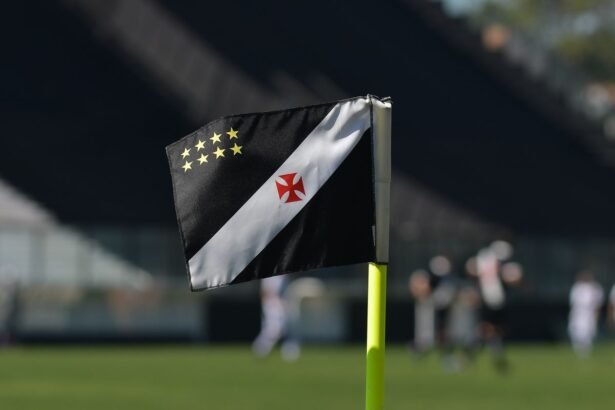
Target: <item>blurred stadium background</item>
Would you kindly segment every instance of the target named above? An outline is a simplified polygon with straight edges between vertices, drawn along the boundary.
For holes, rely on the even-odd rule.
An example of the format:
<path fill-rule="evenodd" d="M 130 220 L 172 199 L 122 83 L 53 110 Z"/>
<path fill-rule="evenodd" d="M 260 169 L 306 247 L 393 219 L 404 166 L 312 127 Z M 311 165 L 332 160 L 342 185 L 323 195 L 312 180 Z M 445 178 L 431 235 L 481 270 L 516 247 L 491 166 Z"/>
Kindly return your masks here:
<path fill-rule="evenodd" d="M 170 358 L 156 369 L 162 371 L 176 360 L 189 366 L 191 380 L 201 377 L 197 364 L 225 356 L 230 366 L 257 366 L 247 347 L 258 332 L 261 316 L 257 282 L 196 294 L 189 293 L 174 214 L 171 186 L 164 147 L 211 119 L 231 113 L 269 110 L 372 93 L 394 99 L 392 213 L 387 336 L 389 344 L 406 344 L 413 338 L 414 318 L 407 280 L 414 270 L 427 268 L 433 255 L 448 255 L 456 269 L 493 240 L 508 240 L 524 273 L 522 285 L 509 294 L 509 341 L 550 343 L 567 341 L 568 295 L 577 271 L 589 268 L 607 291 L 615 279 L 615 0 L 404 0 L 339 2 L 320 0 L 296 3 L 274 1 L 69 0 L 8 2 L 1 4 L 0 136 L 0 323 L 5 343 L 20 346 L 108 342 L 150 344 L 169 342 L 195 343 L 202 347 L 141 350 Z M 480 366 L 464 379 L 444 379 L 434 364 L 404 362 L 405 348 L 392 349 L 391 408 L 411 408 L 414 402 L 433 408 L 519 408 L 542 404 L 541 408 L 579 408 L 600 396 L 612 406 L 604 380 L 615 370 L 612 347 L 603 346 L 588 365 L 579 367 L 563 347 L 518 348 L 510 354 L 521 368 L 510 384 L 497 387 Z M 300 319 L 302 339 L 314 345 L 352 346 L 364 342 L 366 293 L 365 266 L 292 275 L 291 281 L 306 276 L 323 279 L 324 289 L 303 301 Z M 49 365 L 40 381 L 66 371 L 73 376 L 104 363 L 98 355 L 143 365 L 127 350 L 90 350 L 30 351 L 21 347 L 0 352 L 0 367 L 32 369 Z M 333 400 L 322 408 L 360 407 L 362 359 L 358 346 L 337 350 L 330 347 L 310 349 L 299 365 L 340 355 L 340 366 L 353 362 Z M 61 408 L 80 395 L 76 387 L 62 400 L 29 379 L 30 370 L 0 377 L 0 405 L 4 408 L 38 408 L 37 391 Z M 573 369 L 559 387 L 586 380 L 585 392 L 570 402 L 540 398 L 537 361 L 547 367 Z M 459 399 L 439 403 L 413 391 L 413 384 L 426 387 L 421 375 L 447 389 L 495 389 L 487 399 L 461 395 Z M 225 408 L 223 396 L 214 404 L 198 399 L 199 385 L 186 384 L 182 391 L 194 401 L 151 399 L 149 409 L 177 405 Z M 165 383 L 159 380 L 125 396 L 111 388 L 106 392 L 134 403 Z M 283 401 L 255 401 L 254 408 L 287 408 Z M 268 373 L 296 372 L 279 364 L 266 363 Z M 601 320 L 599 340 L 610 340 L 608 328 Z M 225 364 L 206 362 L 224 377 Z M 70 368 L 70 360 L 82 361 L 83 371 Z M 224 392 L 241 392 L 239 381 Z M 69 361 L 54 362 L 54 354 L 61 354 Z M 529 393 L 520 401 L 513 400 L 521 390 Z M 239 400 L 226 408 L 244 408 Z M 120 367 L 108 370 L 111 375 L 123 372 Z M 245 347 L 224 348 L 222 342 Z"/>

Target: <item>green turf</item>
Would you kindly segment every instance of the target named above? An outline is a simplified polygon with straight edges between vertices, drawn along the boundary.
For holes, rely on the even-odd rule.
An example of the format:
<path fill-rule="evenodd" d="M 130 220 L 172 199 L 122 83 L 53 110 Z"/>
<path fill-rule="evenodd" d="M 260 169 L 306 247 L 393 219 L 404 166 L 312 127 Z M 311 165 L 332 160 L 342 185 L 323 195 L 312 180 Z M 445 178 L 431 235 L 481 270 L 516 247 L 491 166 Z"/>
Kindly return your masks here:
<path fill-rule="evenodd" d="M 254 359 L 247 347 L 179 347 L 145 348 L 19 348 L 0 350 L 0 409 L 14 410 L 93 409 L 117 410 L 126 409 L 235 409 L 264 410 L 363 409 L 363 353 L 361 348 L 308 348 L 297 363 L 285 363 L 276 355 L 264 360 Z M 615 347 L 600 346 L 590 360 L 578 361 L 566 346 L 556 347 L 515 347 L 508 352 L 514 367 L 508 376 L 500 376 L 491 367 L 487 357 L 482 355 L 476 365 L 460 373 L 448 374 L 442 372 L 438 357 L 434 355 L 419 361 L 411 359 L 405 348 L 392 346 L 387 352 L 387 368 L 386 409 L 449 410 L 539 409 L 546 410 L 615 409 Z"/>

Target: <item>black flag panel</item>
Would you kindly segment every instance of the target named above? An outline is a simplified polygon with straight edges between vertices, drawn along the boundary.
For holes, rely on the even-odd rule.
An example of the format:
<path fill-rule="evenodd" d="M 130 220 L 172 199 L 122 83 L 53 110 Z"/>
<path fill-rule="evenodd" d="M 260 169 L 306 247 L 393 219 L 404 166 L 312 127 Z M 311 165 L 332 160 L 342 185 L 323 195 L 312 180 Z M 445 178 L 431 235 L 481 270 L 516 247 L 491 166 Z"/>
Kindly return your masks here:
<path fill-rule="evenodd" d="M 177 217 L 183 243 L 192 289 L 196 290 L 217 287 L 264 277 L 310 269 L 375 261 L 374 229 L 375 219 L 372 129 L 372 97 L 359 97 L 338 102 L 271 112 L 230 116 L 214 121 L 167 147 L 167 154 L 172 176 Z"/>

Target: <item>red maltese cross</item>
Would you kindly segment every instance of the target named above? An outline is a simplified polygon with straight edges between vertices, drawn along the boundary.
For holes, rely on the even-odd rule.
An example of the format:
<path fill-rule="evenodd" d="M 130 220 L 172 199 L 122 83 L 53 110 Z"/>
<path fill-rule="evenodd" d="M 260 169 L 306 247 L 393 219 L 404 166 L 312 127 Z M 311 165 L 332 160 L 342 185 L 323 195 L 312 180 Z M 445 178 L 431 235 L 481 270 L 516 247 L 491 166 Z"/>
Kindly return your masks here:
<path fill-rule="evenodd" d="M 298 175 L 295 173 L 291 173 L 278 176 L 276 181 L 276 185 L 280 199 L 283 200 L 285 198 L 285 203 L 301 201 L 305 195 L 305 192 L 302 177 L 294 178 Z M 301 197 L 297 194 L 300 193 Z"/>

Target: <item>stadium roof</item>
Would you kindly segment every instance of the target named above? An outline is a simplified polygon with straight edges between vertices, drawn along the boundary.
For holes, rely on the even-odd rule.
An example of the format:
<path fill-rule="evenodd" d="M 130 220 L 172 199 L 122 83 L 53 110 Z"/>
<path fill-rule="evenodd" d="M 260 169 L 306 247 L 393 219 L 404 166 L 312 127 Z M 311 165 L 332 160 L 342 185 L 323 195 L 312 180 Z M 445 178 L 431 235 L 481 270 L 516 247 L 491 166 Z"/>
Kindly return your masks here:
<path fill-rule="evenodd" d="M 81 234 L 57 223 L 49 211 L 0 179 L 0 286 L 8 280 L 23 284 L 36 284 L 126 287 L 131 288 L 143 286 L 150 282 L 151 274 L 129 263 L 106 250 L 98 243 L 86 238 Z M 88 263 L 84 266 L 84 258 L 77 255 L 87 254 Z"/>
<path fill-rule="evenodd" d="M 17 190 L 1 179 L 0 180 L 0 224 L 15 224 L 31 226 L 44 226 L 53 224 L 54 219 L 50 212 L 42 207 L 37 203 L 33 201 L 25 195 Z"/>

